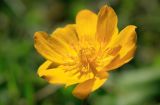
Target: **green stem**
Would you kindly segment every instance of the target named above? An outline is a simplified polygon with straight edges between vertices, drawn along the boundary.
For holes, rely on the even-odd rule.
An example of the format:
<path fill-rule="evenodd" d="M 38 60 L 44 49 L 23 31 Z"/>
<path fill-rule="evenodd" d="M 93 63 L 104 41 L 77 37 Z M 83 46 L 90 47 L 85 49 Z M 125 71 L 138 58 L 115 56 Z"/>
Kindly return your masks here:
<path fill-rule="evenodd" d="M 88 98 L 87 98 L 83 100 L 82 105 L 90 105 L 88 101 Z"/>

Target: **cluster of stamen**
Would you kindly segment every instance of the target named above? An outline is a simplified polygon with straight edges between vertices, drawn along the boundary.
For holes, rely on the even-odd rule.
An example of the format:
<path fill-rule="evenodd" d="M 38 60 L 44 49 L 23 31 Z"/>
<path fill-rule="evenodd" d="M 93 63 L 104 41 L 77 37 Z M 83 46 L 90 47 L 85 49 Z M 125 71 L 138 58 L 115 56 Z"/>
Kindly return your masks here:
<path fill-rule="evenodd" d="M 96 73 L 95 62 L 95 53 L 96 53 L 94 48 L 92 47 L 88 47 L 90 48 L 82 48 L 79 52 L 79 64 L 81 69 L 79 71 L 81 75 L 81 76 L 86 75 L 88 75 L 90 73 L 94 75 L 95 71 Z"/>
<path fill-rule="evenodd" d="M 64 69 L 65 69 L 65 71 L 69 73 L 69 72 L 71 73 L 72 71 L 72 75 L 77 75 L 78 78 L 85 77 L 83 76 L 88 77 L 89 77 L 89 78 L 94 76 L 96 73 L 96 66 L 95 68 L 96 64 L 95 64 L 96 62 L 95 57 L 96 53 L 95 48 L 91 47 L 84 47 L 86 48 L 82 47 L 84 48 L 79 48 L 79 50 L 77 52 L 77 57 L 73 59 L 73 65 L 66 65 Z"/>

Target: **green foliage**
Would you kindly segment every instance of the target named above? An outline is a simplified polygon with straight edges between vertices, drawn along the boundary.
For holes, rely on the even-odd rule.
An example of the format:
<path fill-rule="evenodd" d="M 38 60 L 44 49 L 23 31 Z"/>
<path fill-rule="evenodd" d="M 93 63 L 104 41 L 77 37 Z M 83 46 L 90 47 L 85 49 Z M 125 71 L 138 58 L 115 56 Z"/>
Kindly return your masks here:
<path fill-rule="evenodd" d="M 34 48 L 33 37 L 34 32 L 39 31 L 46 31 L 50 34 L 56 27 L 63 26 L 68 23 L 74 23 L 77 12 L 82 9 L 86 8 L 96 12 L 102 5 L 106 4 L 106 1 L 114 8 L 118 15 L 119 19 L 119 28 L 121 29 L 129 24 L 133 24 L 138 27 L 137 31 L 138 35 L 138 47 L 135 58 L 131 62 L 110 74 L 110 78 L 102 88 L 91 94 L 90 98 L 88 100 L 89 105 L 159 105 L 160 103 L 160 45 L 159 41 L 160 37 L 160 27 L 159 29 L 160 21 L 160 4 L 159 0 L 86 0 L 18 0 L 1 0 L 0 7 L 0 105 L 80 105 L 83 103 L 71 95 L 73 87 L 67 88 L 68 89 L 58 86 L 48 85 L 48 83 L 42 79 L 37 76 L 37 69 L 44 60 L 37 53 Z"/>

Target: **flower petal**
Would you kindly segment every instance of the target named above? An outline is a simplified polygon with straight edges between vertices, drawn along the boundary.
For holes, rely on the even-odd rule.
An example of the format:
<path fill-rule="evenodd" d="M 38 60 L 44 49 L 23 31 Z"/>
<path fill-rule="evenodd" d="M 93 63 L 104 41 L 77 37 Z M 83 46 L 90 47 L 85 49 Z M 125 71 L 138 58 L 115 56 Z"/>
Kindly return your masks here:
<path fill-rule="evenodd" d="M 108 78 L 109 74 L 108 72 L 100 71 L 98 73 L 97 71 L 96 77 L 102 79 Z"/>
<path fill-rule="evenodd" d="M 47 80 L 49 83 L 56 84 L 65 84 L 65 87 L 67 87 L 74 84 L 83 82 L 89 79 L 90 78 L 84 77 L 86 76 L 79 77 L 79 74 L 75 74 L 76 70 L 73 70 L 72 67 L 70 71 L 66 71 L 66 69 L 61 65 L 59 65 L 55 64 L 48 60 L 49 61 L 44 62 L 39 68 L 38 71 L 38 75 L 43 78 Z"/>
<path fill-rule="evenodd" d="M 96 29 L 97 23 L 97 15 L 94 13 L 88 10 L 83 10 L 79 12 L 76 18 L 76 29 L 79 36 L 79 39 L 82 40 L 91 40 L 95 38 Z"/>
<path fill-rule="evenodd" d="M 52 62 L 48 60 L 46 61 L 39 67 L 38 72 L 37 72 L 40 77 L 41 77 L 45 74 L 43 74 L 43 70 L 47 70 L 48 68 L 52 63 Z"/>
<path fill-rule="evenodd" d="M 106 78 L 102 79 L 95 77 L 97 78 L 90 79 L 82 83 L 78 84 L 75 88 L 72 93 L 73 93 L 74 96 L 80 99 L 86 99 L 84 98 L 88 97 L 89 94 L 97 89 L 104 84 L 104 83 L 107 79 Z"/>
<path fill-rule="evenodd" d="M 43 69 L 39 68 L 38 72 L 39 76 L 43 78 L 49 82 L 49 83 L 54 84 L 64 84 L 66 87 L 80 82 L 79 81 L 76 77 L 77 76 L 72 75 L 68 75 L 70 74 L 64 71 L 66 70 L 62 70 L 64 69 L 58 67 L 58 68 L 47 69 Z M 42 65 L 43 67 L 43 64 Z"/>
<path fill-rule="evenodd" d="M 70 24 L 72 25 L 67 25 L 67 26 L 63 28 L 59 28 L 54 31 L 51 35 L 51 36 L 59 41 L 65 45 L 65 47 L 67 47 L 68 51 L 69 49 L 70 55 L 74 56 L 72 55 L 76 55 L 75 48 L 75 47 L 78 43 L 78 39 L 79 41 L 78 36 L 75 28 L 75 24 Z"/>
<path fill-rule="evenodd" d="M 92 89 L 92 88 L 94 84 L 95 79 L 90 79 L 86 81 L 77 85 L 73 91 L 72 94 L 76 97 L 80 99 L 84 99 L 91 93 Z"/>
<path fill-rule="evenodd" d="M 112 47 L 116 47 L 114 46 L 120 45 L 121 47 L 120 51 L 117 52 L 117 54 L 111 61 L 108 65 L 106 65 L 102 71 L 106 71 L 115 69 L 130 61 L 133 57 L 136 49 L 136 40 L 137 38 L 135 30 L 136 27 L 132 25 L 131 25 L 129 26 L 128 26 L 120 32 L 120 33 L 110 45 Z"/>
<path fill-rule="evenodd" d="M 118 21 L 117 16 L 113 9 L 110 7 L 106 5 L 105 6 L 101 8 L 100 13 L 99 11 L 98 16 L 97 31 L 96 36 L 98 41 L 100 42 L 107 43 L 105 44 L 109 43 L 109 42 L 112 37 L 112 35 L 116 33 L 117 31 L 117 23 Z"/>
<path fill-rule="evenodd" d="M 135 33 L 136 26 L 132 25 L 130 25 L 128 26 L 122 30 L 119 34 L 120 35 L 115 35 L 115 36 L 109 44 L 109 47 L 114 47 L 118 45 L 122 46 L 124 48 L 125 47 L 126 48 L 130 48 L 131 45 L 132 47 L 133 43 L 135 46 L 137 37 L 136 35 L 136 31 Z"/>
<path fill-rule="evenodd" d="M 56 63 L 60 63 L 59 64 L 63 62 L 63 60 L 62 56 L 55 51 L 54 52 L 54 48 L 52 46 L 54 42 L 55 41 L 49 41 L 47 40 L 51 40 L 47 34 L 48 33 L 42 32 L 36 32 L 34 36 L 35 45 L 34 43 L 34 45 L 38 52 L 47 59 Z"/>
<path fill-rule="evenodd" d="M 118 55 L 111 61 L 109 65 L 107 65 L 105 69 L 107 70 L 107 71 L 116 69 L 121 66 L 127 63 L 133 58 L 136 48 L 135 46 L 129 50 L 125 56 L 121 57 L 119 56 L 121 55 Z"/>
<path fill-rule="evenodd" d="M 48 69 L 50 65 L 51 67 L 52 62 L 51 61 L 47 61 L 45 62 L 39 67 L 38 71 L 38 75 L 43 78 L 47 80 L 49 83 L 56 84 L 66 84 L 67 80 L 67 77 L 65 73 L 63 72 L 65 71 L 59 68 L 56 68 Z"/>
<path fill-rule="evenodd" d="M 71 56 L 75 56 L 76 54 L 75 50 L 72 48 L 71 47 L 68 43 L 66 43 L 59 38 L 48 36 L 47 33 L 43 32 L 36 32 L 34 37 L 35 41 L 35 47 L 39 53 L 47 59 L 53 62 L 55 62 L 61 64 L 66 62 L 69 61 Z M 67 35 L 68 30 L 66 33 Z"/>
<path fill-rule="evenodd" d="M 95 79 L 94 84 L 92 88 L 92 92 L 96 90 L 102 86 L 105 82 L 107 79 L 108 78 L 99 79 L 101 78 L 96 78 L 96 81 Z M 108 73 L 107 72 L 107 74 L 108 74 Z"/>
<path fill-rule="evenodd" d="M 128 26 L 122 30 L 119 34 L 119 39 L 118 37 L 119 42 L 122 47 L 122 49 L 120 51 L 120 57 L 122 57 L 126 55 L 133 47 L 134 50 L 136 46 L 137 36 L 135 29 L 136 29 L 136 26 L 132 25 L 130 25 Z"/>

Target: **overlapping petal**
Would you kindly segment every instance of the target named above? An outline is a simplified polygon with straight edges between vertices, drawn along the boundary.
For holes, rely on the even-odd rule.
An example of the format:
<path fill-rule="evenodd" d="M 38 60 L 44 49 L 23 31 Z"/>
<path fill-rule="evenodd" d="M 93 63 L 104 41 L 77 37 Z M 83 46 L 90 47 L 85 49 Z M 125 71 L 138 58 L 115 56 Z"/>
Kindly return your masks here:
<path fill-rule="evenodd" d="M 73 45 L 77 45 L 78 41 L 78 37 L 76 32 L 75 29 L 75 25 L 69 25 L 64 28 L 58 29 L 54 32 L 53 31 L 52 36 L 47 35 L 47 33 L 43 32 L 36 32 L 34 37 L 35 41 L 35 47 L 39 53 L 47 59 L 52 61 L 55 62 L 62 64 L 66 60 L 68 60 L 68 58 L 72 56 L 76 56 L 77 54 L 75 50 Z M 64 59 L 65 57 L 65 60 Z"/>
<path fill-rule="evenodd" d="M 92 78 L 94 76 L 92 75 L 94 74 L 90 73 L 86 75 L 84 76 L 83 74 L 80 78 L 80 73 L 74 73 L 78 71 L 76 69 L 78 68 L 72 69 L 71 66 L 68 72 L 67 70 L 64 66 L 60 65 L 58 65 L 54 63 L 51 61 L 48 60 L 46 61 L 39 67 L 38 71 L 38 75 L 46 80 L 50 83 L 55 84 L 64 84 L 65 86 L 66 87 L 67 87 L 74 84 L 81 83 L 87 80 Z M 88 79 L 87 75 L 90 77 Z"/>
<path fill-rule="evenodd" d="M 73 93 L 74 96 L 80 99 L 85 99 L 89 94 L 97 89 L 104 84 L 104 82 L 108 79 L 106 78 L 102 79 L 98 78 L 92 78 L 94 79 L 90 79 L 82 83 L 78 84 L 75 88 L 72 93 Z"/>
<path fill-rule="evenodd" d="M 97 31 L 96 36 L 98 41 L 101 42 L 105 43 L 105 44 L 109 43 L 113 35 L 117 33 L 117 25 L 118 19 L 116 14 L 112 8 L 106 5 L 105 6 L 101 8 L 100 13 L 99 11 L 98 16 Z"/>
<path fill-rule="evenodd" d="M 53 48 L 53 45 L 57 45 L 55 44 L 57 43 L 53 44 L 55 42 L 50 40 L 53 40 L 46 34 L 48 33 L 42 32 L 36 32 L 34 37 L 35 41 L 35 44 L 34 45 L 38 52 L 47 59 L 53 62 L 60 64 L 64 62 L 63 60 L 63 56 L 61 55 L 57 52 L 56 52 L 54 48 L 56 47 L 54 46 Z"/>
<path fill-rule="evenodd" d="M 52 63 L 51 61 L 47 61 L 41 65 L 38 70 L 38 75 L 41 77 L 45 79 L 50 83 L 59 84 L 66 84 L 67 82 L 67 77 L 64 71 L 65 70 L 63 70 L 59 68 L 53 68 L 49 69 L 49 65 L 50 67 Z"/>
<path fill-rule="evenodd" d="M 108 78 L 108 74 L 107 72 L 107 77 L 105 78 L 96 78 L 95 82 L 94 80 L 94 85 L 92 87 L 92 92 L 96 90 L 102 86 L 106 81 Z"/>
<path fill-rule="evenodd" d="M 103 70 L 105 70 L 106 71 L 115 69 L 130 61 L 133 57 L 136 49 L 136 40 L 137 38 L 136 33 L 135 31 L 136 27 L 132 25 L 130 25 L 128 26 L 122 30 L 116 38 L 114 39 L 113 40 L 110 44 L 110 47 L 114 47 L 113 48 L 117 46 L 121 46 L 121 48 L 110 62 Z"/>
<path fill-rule="evenodd" d="M 68 73 L 66 73 L 66 71 L 60 67 L 56 66 L 58 67 L 54 66 L 54 65 L 51 61 L 47 61 L 45 62 L 39 67 L 38 71 L 38 75 L 43 78 L 45 79 L 50 83 L 55 84 L 59 84 L 68 85 L 68 86 L 72 84 L 74 84 L 78 82 L 76 76 L 74 75 L 68 75 Z"/>
<path fill-rule="evenodd" d="M 107 71 L 116 69 L 121 66 L 125 64 L 126 63 L 127 63 L 133 58 L 136 48 L 136 46 L 134 46 L 130 49 L 129 49 L 127 53 L 122 57 L 119 56 L 121 55 L 118 55 L 111 61 L 109 65 L 107 65 L 105 69 L 107 70 Z"/>
<path fill-rule="evenodd" d="M 68 47 L 68 49 L 71 54 L 71 55 L 75 55 L 75 48 L 73 48 L 77 45 L 78 45 L 79 40 L 78 35 L 76 31 L 76 25 L 74 24 L 70 24 L 72 25 L 67 25 L 67 26 L 63 28 L 59 28 L 54 31 L 51 35 L 51 37 L 55 38 L 56 39 L 57 39 L 67 47 Z"/>

